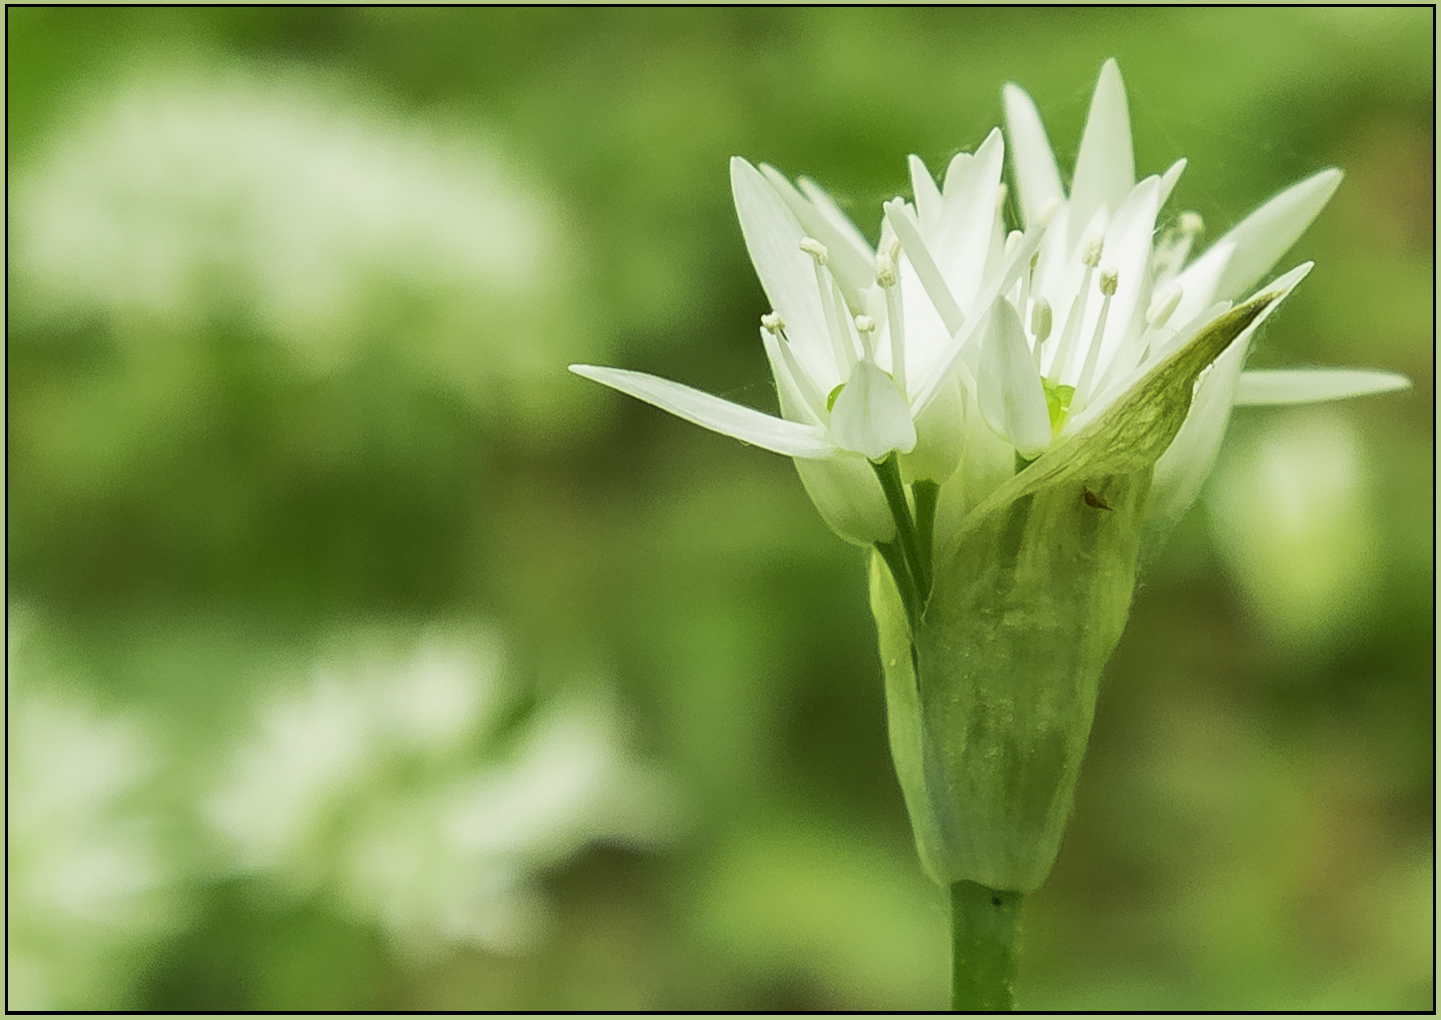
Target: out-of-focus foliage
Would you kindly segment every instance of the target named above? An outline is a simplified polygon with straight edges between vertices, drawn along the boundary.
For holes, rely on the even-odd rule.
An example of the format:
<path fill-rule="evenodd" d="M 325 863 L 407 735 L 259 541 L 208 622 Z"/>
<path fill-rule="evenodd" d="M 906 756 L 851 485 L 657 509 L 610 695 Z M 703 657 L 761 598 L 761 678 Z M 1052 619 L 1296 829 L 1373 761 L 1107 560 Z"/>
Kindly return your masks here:
<path fill-rule="evenodd" d="M 1426 1009 L 1433 998 L 1433 13 L 1427 9 L 832 9 L 826 10 L 12 9 L 7 12 L 10 271 L 8 326 L 9 1006 L 171 1009 L 935 1008 L 945 992 L 945 905 L 921 874 L 887 753 L 880 670 L 865 601 L 864 558 L 826 532 L 784 459 L 738 446 L 566 374 L 573 360 L 625 365 L 774 408 L 754 322 L 765 308 L 731 210 L 725 161 L 734 153 L 818 178 L 859 215 L 906 188 L 905 154 L 936 161 L 977 144 L 1000 119 L 1000 85 L 1014 79 L 1035 95 L 1067 166 L 1099 63 L 1115 55 L 1127 76 L 1142 173 L 1190 158 L 1171 208 L 1199 210 L 1213 236 L 1282 186 L 1328 164 L 1347 171 L 1336 199 L 1288 259 L 1319 264 L 1259 343 L 1253 364 L 1369 364 L 1410 374 L 1414 392 L 1319 408 L 1240 412 L 1206 497 L 1147 575 L 1105 683 L 1073 821 L 1054 875 L 1026 906 L 1020 1006 L 1040 1009 Z"/>

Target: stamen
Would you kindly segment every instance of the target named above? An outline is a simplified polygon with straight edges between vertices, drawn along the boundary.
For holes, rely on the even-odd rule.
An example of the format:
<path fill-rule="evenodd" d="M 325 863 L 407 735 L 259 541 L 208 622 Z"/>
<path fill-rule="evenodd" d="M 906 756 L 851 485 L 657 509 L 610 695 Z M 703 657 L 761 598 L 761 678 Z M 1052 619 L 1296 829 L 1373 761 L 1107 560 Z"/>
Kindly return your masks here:
<path fill-rule="evenodd" d="M 1099 233 L 1093 233 L 1084 239 L 1081 246 L 1084 269 L 1081 284 L 1074 297 L 1062 330 L 1061 338 L 1048 377 L 1053 385 L 1059 384 L 1071 358 L 1081 325 L 1093 271 L 1099 264 L 1103 247 L 1103 238 Z"/>
<path fill-rule="evenodd" d="M 1053 324 L 1053 318 L 1051 306 L 1045 298 L 1037 298 L 1032 308 L 1031 323 L 1031 330 L 1034 336 L 1033 354 L 1035 365 L 1039 371 L 1041 356 L 1041 345 L 1047 340 L 1051 333 Z"/>
<path fill-rule="evenodd" d="M 884 288 L 894 287 L 898 281 L 896 259 L 892 251 L 882 251 L 876 255 L 876 278 L 877 284 Z"/>
<path fill-rule="evenodd" d="M 1183 296 L 1183 288 L 1178 284 L 1172 283 L 1155 296 L 1147 310 L 1145 318 L 1149 326 L 1154 329 L 1159 329 L 1163 327 L 1180 304 Z"/>
<path fill-rule="evenodd" d="M 835 288 L 833 280 L 829 280 L 825 267 L 828 257 L 828 251 L 822 243 L 810 237 L 803 237 L 799 243 L 800 249 L 812 257 L 816 282 L 836 365 L 843 380 L 848 377 L 857 360 L 853 345 L 844 334 L 846 328 L 843 324 L 850 314 L 846 310 L 838 320 L 835 305 L 830 295 Z"/>
<path fill-rule="evenodd" d="M 831 298 L 834 310 L 834 320 L 837 324 L 846 353 L 849 367 L 853 369 L 858 359 L 856 338 L 852 328 L 852 317 L 838 283 L 832 275 Z M 864 357 L 867 353 L 862 345 L 860 356 Z"/>
<path fill-rule="evenodd" d="M 805 402 L 820 421 L 826 421 L 826 399 L 812 379 L 809 373 L 799 361 L 785 337 L 782 326 L 780 336 L 782 341 L 777 344 L 784 361 Z"/>
<path fill-rule="evenodd" d="M 1204 221 L 1200 214 L 1193 211 L 1182 212 L 1178 220 L 1178 228 L 1184 234 L 1195 236 L 1204 234 Z"/>
<path fill-rule="evenodd" d="M 1016 307 L 1023 321 L 1030 296 L 1034 273 L 1039 261 L 1040 253 L 1038 249 L 1030 258 L 1027 269 L 1021 275 L 1019 297 Z M 1016 238 L 1018 245 L 1021 238 L 1018 232 L 1013 232 L 1011 237 Z M 1011 251 L 1010 247 L 1005 254 L 1009 257 Z"/>
<path fill-rule="evenodd" d="M 784 329 L 785 325 L 783 321 L 779 315 L 773 311 L 762 316 L 761 319 L 761 325 L 770 334 L 775 335 L 779 333 Z"/>
<path fill-rule="evenodd" d="M 1077 384 L 1072 406 L 1078 410 L 1084 407 L 1089 394 L 1091 382 L 1097 365 L 1108 316 L 1111 300 L 1116 292 L 1118 283 L 1118 274 L 1113 267 L 1101 270 L 1099 288 L 1103 296 L 1101 308 L 1093 333 L 1081 375 Z"/>
<path fill-rule="evenodd" d="M 889 249 L 877 255 L 877 282 L 882 286 L 885 296 L 891 355 L 891 374 L 901 395 L 908 399 L 905 368 L 905 346 L 903 310 L 898 269 L 901 248 L 899 240 L 894 240 Z"/>
<path fill-rule="evenodd" d="M 824 244 L 810 237 L 803 237 L 799 243 L 800 249 L 814 258 L 818 266 L 825 266 L 828 260 L 828 250 Z"/>
<path fill-rule="evenodd" d="M 941 319 L 950 336 L 955 336 L 964 324 L 965 318 L 925 244 L 912 214 L 901 199 L 893 199 L 884 205 L 886 216 Z"/>

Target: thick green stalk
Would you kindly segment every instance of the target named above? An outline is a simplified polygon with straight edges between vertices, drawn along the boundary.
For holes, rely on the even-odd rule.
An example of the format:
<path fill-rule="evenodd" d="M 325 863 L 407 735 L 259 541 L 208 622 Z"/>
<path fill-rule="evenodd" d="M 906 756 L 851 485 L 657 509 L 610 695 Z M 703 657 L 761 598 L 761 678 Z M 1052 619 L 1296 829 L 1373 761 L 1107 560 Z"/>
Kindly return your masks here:
<path fill-rule="evenodd" d="M 1017 892 L 996 890 L 968 881 L 959 881 L 951 886 L 953 968 L 951 1009 L 960 1012 L 1000 1012 L 1013 1010 L 1018 936 L 1018 924 L 1022 895 Z"/>

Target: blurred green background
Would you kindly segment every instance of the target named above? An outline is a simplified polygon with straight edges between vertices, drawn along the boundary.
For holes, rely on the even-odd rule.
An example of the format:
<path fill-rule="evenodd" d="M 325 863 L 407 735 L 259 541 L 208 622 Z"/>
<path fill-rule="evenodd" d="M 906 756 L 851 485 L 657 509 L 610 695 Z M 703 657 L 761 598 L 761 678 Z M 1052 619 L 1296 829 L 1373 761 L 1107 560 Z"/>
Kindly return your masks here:
<path fill-rule="evenodd" d="M 884 199 L 907 190 L 906 153 L 937 166 L 999 124 L 1005 80 L 1032 91 L 1068 169 L 1100 62 L 1115 55 L 1128 81 L 1140 172 L 1191 159 L 1169 211 L 1199 210 L 1212 238 L 1282 186 L 1329 164 L 1346 170 L 1341 192 L 1281 267 L 1314 258 L 1318 267 L 1258 344 L 1252 364 L 1359 364 L 1409 373 L 1413 392 L 1311 408 L 1239 412 L 1208 491 L 1140 585 L 1131 624 L 1107 675 L 1072 824 L 1052 879 L 1026 905 L 1019 1006 L 1031 1009 L 1429 1009 L 1433 1001 L 1434 644 L 1433 507 L 1433 12 L 1429 9 L 842 9 L 814 10 L 8 9 L 8 330 L 9 1004 L 12 1008 L 269 1009 L 912 1009 L 943 1003 L 947 965 L 945 905 L 920 872 L 886 746 L 883 696 L 860 553 L 827 532 L 786 460 L 702 431 L 567 374 L 576 360 L 647 370 L 768 409 L 775 399 L 754 324 L 766 307 L 730 207 L 726 159 L 736 153 L 820 180 L 872 234 Z"/>

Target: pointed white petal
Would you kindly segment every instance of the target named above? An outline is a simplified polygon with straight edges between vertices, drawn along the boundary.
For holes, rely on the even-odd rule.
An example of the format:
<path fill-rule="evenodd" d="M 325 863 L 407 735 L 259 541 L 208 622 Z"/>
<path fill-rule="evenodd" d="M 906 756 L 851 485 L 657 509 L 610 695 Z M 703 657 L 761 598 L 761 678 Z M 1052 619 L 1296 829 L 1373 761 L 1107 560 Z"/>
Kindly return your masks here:
<path fill-rule="evenodd" d="M 572 364 L 571 371 L 653 405 L 700 426 L 783 455 L 804 458 L 824 458 L 836 455 L 836 447 L 824 430 L 816 426 L 787 421 L 744 406 L 738 405 L 679 383 L 638 372 L 612 368 Z"/>
<path fill-rule="evenodd" d="M 812 184 L 811 189 L 825 199 L 829 209 L 822 209 L 809 192 L 804 195 L 774 167 L 764 164 L 758 169 L 794 216 L 804 233 L 821 242 L 828 250 L 830 267 L 846 298 L 848 305 L 856 315 L 864 309 L 860 294 L 874 282 L 874 255 L 863 242 L 855 243 L 859 234 L 821 190 Z M 837 218 L 848 227 L 849 231 L 836 223 Z"/>
<path fill-rule="evenodd" d="M 1118 209 L 1107 229 L 1102 264 L 1116 270 L 1118 285 L 1108 313 L 1106 327 L 1098 354 L 1098 362 L 1104 379 L 1111 361 L 1129 332 L 1139 327 L 1138 313 L 1143 316 L 1145 309 L 1137 306 L 1148 289 L 1147 271 L 1151 255 L 1151 242 L 1159 206 L 1160 181 L 1154 175 L 1137 184 Z M 1092 331 L 1099 316 L 1099 302 L 1091 301 L 1097 308 L 1094 316 L 1088 315 L 1083 330 Z"/>
<path fill-rule="evenodd" d="M 821 385 L 826 385 L 837 373 L 812 259 L 798 247 L 806 233 L 775 189 L 756 168 L 737 156 L 731 160 L 731 181 L 739 220 L 751 258 L 771 306 L 784 320 L 794 351 Z"/>
<path fill-rule="evenodd" d="M 987 423 L 996 432 L 1009 440 L 1024 458 L 1033 459 L 1049 447 L 1052 436 L 1045 395 L 1017 313 L 1007 300 L 998 297 L 992 305 L 982 342 L 977 381 L 979 408 Z"/>
<path fill-rule="evenodd" d="M 964 179 L 968 166 L 974 157 L 970 154 L 965 152 L 959 152 L 951 159 L 944 176 L 942 186 L 942 194 L 948 200 L 953 198 L 960 181 Z"/>
<path fill-rule="evenodd" d="M 922 236 L 920 228 L 911 209 L 901 199 L 894 199 L 884 204 L 885 215 L 900 242 L 903 251 L 914 267 L 921 283 L 944 324 L 948 335 L 954 336 L 964 324 L 965 318 L 941 271 Z"/>
<path fill-rule="evenodd" d="M 941 193 L 934 179 L 919 156 L 910 155 L 908 161 L 918 218 L 923 233 L 928 234 L 935 230 L 942 213 L 944 205 Z"/>
<path fill-rule="evenodd" d="M 868 259 L 874 255 L 869 243 L 854 223 L 829 194 L 809 177 L 802 176 L 797 181 L 799 188 L 836 231 L 845 238 L 848 246 L 854 249 L 859 256 Z"/>
<path fill-rule="evenodd" d="M 1008 137 L 1012 154 L 1012 166 L 1025 225 L 1032 226 L 1043 209 L 1065 198 L 1055 157 L 1040 116 L 1032 99 L 1025 91 L 1013 84 L 1008 84 L 1002 89 Z"/>
<path fill-rule="evenodd" d="M 1301 236 L 1338 188 L 1343 176 L 1342 171 L 1332 168 L 1320 172 L 1288 188 L 1265 203 L 1224 235 L 1217 244 L 1230 243 L 1235 249 L 1218 284 L 1217 297 L 1233 298 L 1253 287 Z"/>
<path fill-rule="evenodd" d="M 1186 322 L 1214 304 L 1219 299 L 1230 300 L 1229 296 L 1219 295 L 1220 284 L 1235 250 L 1233 244 L 1224 239 L 1207 250 L 1203 255 L 1180 272 L 1173 281 L 1182 291 L 1182 297 L 1171 317 L 1171 322 Z"/>
<path fill-rule="evenodd" d="M 1281 295 L 1269 305 L 1215 362 L 1197 385 L 1188 416 L 1172 443 L 1156 464 L 1147 516 L 1158 535 L 1162 535 L 1178 522 L 1197 497 L 1220 448 L 1230 416 L 1247 350 L 1260 325 L 1308 273 L 1313 264 L 1308 263 L 1296 267 L 1263 290 Z"/>
<path fill-rule="evenodd" d="M 1321 369 L 1253 370 L 1241 373 L 1235 401 L 1236 406 L 1261 406 L 1319 402 L 1387 392 L 1410 388 L 1412 384 L 1407 377 L 1395 373 L 1366 369 Z"/>
<path fill-rule="evenodd" d="M 910 384 L 914 413 L 918 417 L 924 412 L 952 371 L 960 372 L 964 383 L 969 375 L 963 354 L 980 354 L 972 340 L 978 337 L 988 317 L 979 313 L 966 322 L 963 329 L 948 339 L 948 346 L 936 353 L 935 359 L 923 377 Z M 1004 261 L 994 276 L 988 277 L 975 304 L 976 310 L 989 309 L 998 296 L 1007 292 L 1040 246 L 1048 228 L 1042 226 L 1033 226 L 1026 231 L 1020 242 Z M 908 317 L 907 330 L 911 326 Z"/>
<path fill-rule="evenodd" d="M 889 375 L 872 362 L 864 360 L 857 363 L 831 411 L 831 434 L 842 449 L 862 454 L 872 461 L 883 461 L 891 452 L 909 453 L 916 444 L 916 432 L 909 407 Z"/>
<path fill-rule="evenodd" d="M 1000 130 L 993 130 L 974 155 L 959 169 L 954 164 L 948 174 L 944 211 L 930 229 L 922 222 L 926 243 L 961 309 L 970 309 L 983 282 L 999 212 L 997 198 L 1004 158 L 1004 143 Z"/>
<path fill-rule="evenodd" d="M 1114 212 L 1135 184 L 1134 163 L 1128 108 L 1123 81 L 1116 61 L 1112 59 L 1103 64 L 1079 148 L 1070 199 L 1076 210 L 1071 222 L 1074 227 L 1087 223 L 1096 210 L 1104 207 Z M 1078 235 L 1070 239 L 1072 243 L 1079 239 Z"/>
<path fill-rule="evenodd" d="M 1158 205 L 1163 207 L 1170 196 L 1186 167 L 1188 162 L 1184 157 L 1175 161 L 1161 177 Z"/>

